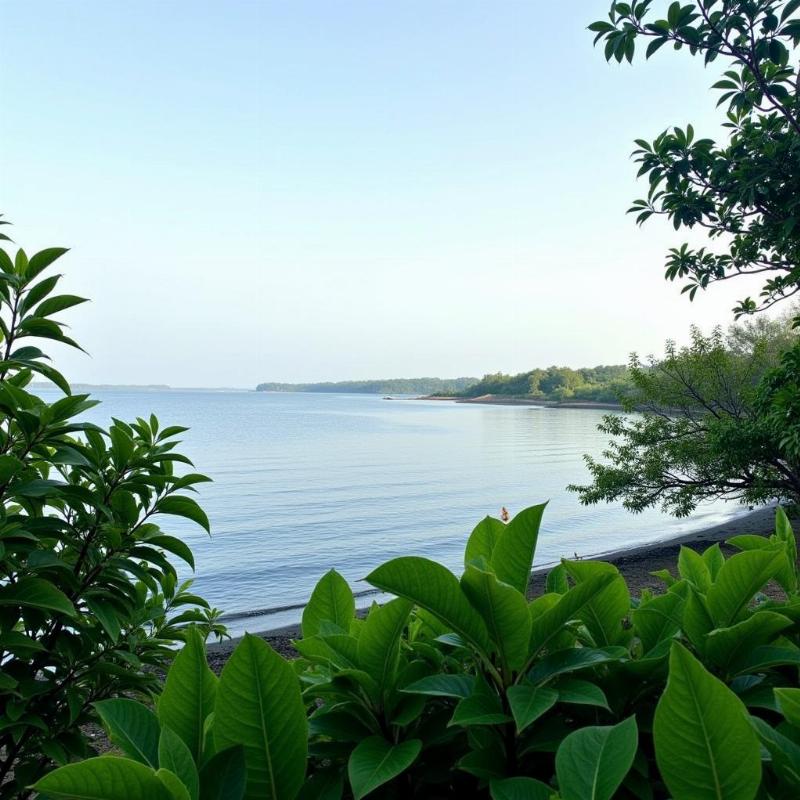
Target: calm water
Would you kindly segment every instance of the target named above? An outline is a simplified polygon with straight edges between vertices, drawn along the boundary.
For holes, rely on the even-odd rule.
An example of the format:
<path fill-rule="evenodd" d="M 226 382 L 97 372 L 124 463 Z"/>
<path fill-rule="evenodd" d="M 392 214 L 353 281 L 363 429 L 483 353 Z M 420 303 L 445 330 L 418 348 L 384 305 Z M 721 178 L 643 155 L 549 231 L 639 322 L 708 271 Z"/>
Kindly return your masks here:
<path fill-rule="evenodd" d="M 193 547 L 197 560 L 196 589 L 230 616 L 232 631 L 256 630 L 297 621 L 301 611 L 284 607 L 305 603 L 316 580 L 332 566 L 344 574 L 358 591 L 369 587 L 359 580 L 384 560 L 400 554 L 425 555 L 458 571 L 467 534 L 485 514 L 498 515 L 503 504 L 513 513 L 529 505 L 549 499 L 535 563 L 546 564 L 564 556 L 598 554 L 626 546 L 662 539 L 718 522 L 736 509 L 717 505 L 680 522 L 655 511 L 635 516 L 615 506 L 582 507 L 564 486 L 587 478 L 582 453 L 599 454 L 607 441 L 595 430 L 603 411 L 471 405 L 354 395 L 183 391 L 165 392 L 97 391 L 102 404 L 86 416 L 104 426 L 112 415 L 125 420 L 155 412 L 162 424 L 190 425 L 181 448 L 214 483 L 200 487 L 200 500 L 212 521 L 212 538 L 182 519 L 163 517 L 163 527 L 184 537 Z M 280 608 L 282 612 L 241 618 L 244 612 Z"/>

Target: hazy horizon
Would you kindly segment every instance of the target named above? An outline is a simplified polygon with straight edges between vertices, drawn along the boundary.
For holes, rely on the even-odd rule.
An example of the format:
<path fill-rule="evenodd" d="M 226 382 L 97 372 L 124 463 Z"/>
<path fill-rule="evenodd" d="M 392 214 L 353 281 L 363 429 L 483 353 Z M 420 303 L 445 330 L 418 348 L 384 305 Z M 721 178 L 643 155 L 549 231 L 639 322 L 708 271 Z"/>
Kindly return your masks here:
<path fill-rule="evenodd" d="M 751 287 L 721 285 L 692 303 L 662 277 L 665 251 L 685 238 L 657 220 L 639 230 L 624 210 L 646 191 L 629 157 L 634 137 L 653 137 L 667 126 L 692 122 L 700 135 L 716 135 L 721 119 L 709 88 L 716 76 L 685 54 L 663 53 L 630 66 L 607 65 L 585 26 L 607 12 L 604 0 L 557 4 L 410 1 L 400 6 L 366 3 L 209 3 L 67 4 L 41 0 L 6 5 L 0 71 L 5 120 L 0 131 L 0 209 L 15 225 L 10 234 L 29 252 L 55 245 L 73 248 L 59 263 L 66 289 L 94 301 L 64 315 L 90 356 L 54 349 L 57 364 L 73 383 L 249 388 L 266 381 L 299 383 L 411 376 L 481 376 L 488 372 L 516 373 L 551 364 L 578 367 L 626 362 L 630 351 L 659 352 L 666 338 L 686 340 L 690 323 L 702 319 L 704 328 L 732 322 L 731 306 Z"/>

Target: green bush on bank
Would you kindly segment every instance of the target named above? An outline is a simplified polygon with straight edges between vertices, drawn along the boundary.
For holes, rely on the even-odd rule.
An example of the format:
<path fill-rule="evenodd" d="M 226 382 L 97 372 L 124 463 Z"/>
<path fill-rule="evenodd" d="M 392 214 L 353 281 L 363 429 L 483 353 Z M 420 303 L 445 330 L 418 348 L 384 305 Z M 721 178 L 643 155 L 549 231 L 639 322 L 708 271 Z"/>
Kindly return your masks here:
<path fill-rule="evenodd" d="M 96 703 L 124 694 L 147 695 L 159 686 L 154 668 L 167 664 L 190 623 L 207 633 L 223 631 L 205 600 L 191 593 L 189 583 L 179 584 L 168 552 L 193 565 L 192 553 L 184 543 L 159 527 L 163 515 L 185 516 L 208 529 L 208 519 L 195 501 L 182 492 L 208 479 L 196 473 L 174 474 L 173 463 L 192 463 L 174 450 L 181 427 L 161 428 L 155 416 L 128 424 L 116 419 L 107 430 L 78 418 L 96 403 L 86 395 L 73 395 L 65 378 L 51 366 L 38 345 L 45 339 L 78 348 L 54 316 L 85 301 L 80 297 L 54 293 L 61 276 L 45 274 L 65 250 L 53 247 L 29 257 L 20 249 L 13 258 L 0 248 L 0 798 L 28 796 L 25 787 L 51 767 L 89 754 L 82 726 L 97 719 Z M 65 394 L 51 403 L 25 389 L 36 373 L 57 385 Z"/>
<path fill-rule="evenodd" d="M 124 757 L 106 756 L 61 767 L 34 786 L 49 798 L 93 797 L 99 800 L 216 800 L 316 798 L 489 797 L 495 800 L 570 800 L 671 797 L 677 800 L 784 798 L 800 796 L 800 601 L 795 538 L 785 514 L 778 509 L 774 536 L 736 536 L 728 543 L 740 551 L 727 559 L 717 544 L 701 553 L 682 547 L 675 574 L 660 573 L 667 590 L 635 599 L 614 565 L 597 561 L 564 561 L 549 572 L 545 593 L 528 601 L 526 593 L 544 505 L 522 511 L 508 524 L 486 517 L 468 538 L 462 578 L 426 558 L 400 557 L 381 565 L 366 578 L 372 585 L 397 597 L 359 619 L 351 589 L 335 570 L 321 578 L 303 615 L 300 659 L 288 663 L 255 636 L 244 637 L 217 679 L 206 665 L 201 635 L 192 634 L 171 669 L 154 711 L 123 698 L 95 706 Z M 767 584 L 780 589 L 781 600 L 762 594 Z"/>

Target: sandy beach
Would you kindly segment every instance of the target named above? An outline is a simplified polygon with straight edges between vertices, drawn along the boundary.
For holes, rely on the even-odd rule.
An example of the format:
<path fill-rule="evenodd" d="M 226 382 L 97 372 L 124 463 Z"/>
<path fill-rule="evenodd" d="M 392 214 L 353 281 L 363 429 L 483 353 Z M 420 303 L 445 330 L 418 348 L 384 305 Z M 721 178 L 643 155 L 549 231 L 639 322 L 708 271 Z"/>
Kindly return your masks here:
<path fill-rule="evenodd" d="M 615 564 L 626 579 L 632 593 L 637 596 L 645 589 L 663 591 L 663 582 L 651 575 L 653 571 L 668 569 L 675 574 L 677 557 L 681 546 L 687 546 L 700 551 L 713 544 L 743 533 L 768 534 L 774 530 L 774 507 L 763 507 L 726 522 L 678 537 L 630 549 L 622 549 L 594 557 Z M 276 629 L 252 632 L 264 639 L 277 651 L 290 658 L 297 655 L 290 641 L 300 636 L 299 624 Z M 239 640 L 235 638 L 208 646 L 208 657 L 211 668 L 218 672 Z M 534 570 L 528 591 L 530 597 L 543 593 L 546 574 L 549 568 Z M 733 548 L 722 548 L 728 554 L 734 552 Z"/>

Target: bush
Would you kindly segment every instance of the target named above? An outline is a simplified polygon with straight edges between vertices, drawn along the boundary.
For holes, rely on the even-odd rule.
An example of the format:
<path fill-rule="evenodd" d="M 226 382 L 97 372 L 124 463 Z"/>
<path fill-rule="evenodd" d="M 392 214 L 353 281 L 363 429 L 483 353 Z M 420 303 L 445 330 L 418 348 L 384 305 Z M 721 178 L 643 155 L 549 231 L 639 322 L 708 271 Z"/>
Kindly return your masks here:
<path fill-rule="evenodd" d="M 174 450 L 181 427 L 160 428 L 155 416 L 127 424 L 116 419 L 108 430 L 79 420 L 81 413 L 97 404 L 86 395 L 72 395 L 66 379 L 47 363 L 45 354 L 30 340 L 47 339 L 77 347 L 52 315 L 85 301 L 75 296 L 53 294 L 60 276 L 42 277 L 43 272 L 66 251 L 53 248 L 28 256 L 20 249 L 14 259 L 0 249 L 0 566 L 0 797 L 26 796 L 24 788 L 55 762 L 62 765 L 89 752 L 80 726 L 97 719 L 94 703 L 125 693 L 142 694 L 158 687 L 154 667 L 165 664 L 189 623 L 199 624 L 205 633 L 223 631 L 206 602 L 189 591 L 189 583 L 180 584 L 166 553 L 172 553 L 193 566 L 192 552 L 182 541 L 163 532 L 156 522 L 162 514 L 188 517 L 208 529 L 208 519 L 193 499 L 178 493 L 208 479 L 199 474 L 174 475 L 173 463 L 191 463 Z M 55 383 L 65 394 L 50 404 L 28 389 L 36 373 Z"/>
<path fill-rule="evenodd" d="M 256 637 L 246 636 L 216 680 L 205 663 L 200 636 L 192 636 L 172 667 L 155 714 L 125 699 L 102 702 L 96 707 L 125 758 L 103 757 L 63 767 L 40 780 L 34 787 L 53 799 L 91 796 L 99 800 L 250 798 L 411 798 L 490 797 L 494 800 L 665 798 L 679 800 L 784 798 L 800 796 L 800 771 L 800 604 L 795 537 L 781 509 L 773 537 L 737 536 L 729 544 L 741 551 L 726 559 L 718 544 L 701 553 L 682 547 L 675 576 L 664 571 L 665 593 L 633 599 L 614 565 L 593 561 L 564 561 L 548 574 L 545 594 L 528 601 L 525 596 L 544 506 L 521 511 L 508 525 L 488 517 L 469 536 L 462 579 L 429 559 L 397 557 L 375 570 L 366 580 L 397 597 L 359 619 L 350 586 L 333 570 L 321 579 L 304 611 L 298 661 L 287 663 Z M 761 594 L 767 583 L 784 593 L 780 601 Z"/>

